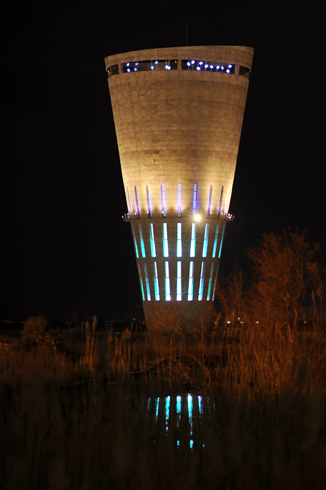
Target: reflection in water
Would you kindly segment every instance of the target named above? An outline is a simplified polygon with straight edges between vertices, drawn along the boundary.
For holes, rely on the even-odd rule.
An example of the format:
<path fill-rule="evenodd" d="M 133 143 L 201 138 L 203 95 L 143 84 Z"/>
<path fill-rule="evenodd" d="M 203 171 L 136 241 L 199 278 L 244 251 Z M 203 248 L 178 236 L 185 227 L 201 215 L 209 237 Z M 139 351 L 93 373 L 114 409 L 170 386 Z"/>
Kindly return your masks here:
<path fill-rule="evenodd" d="M 154 422 L 158 432 L 158 437 L 164 433 L 175 440 L 177 447 L 185 443 L 192 449 L 197 443 L 205 447 L 203 437 L 205 430 L 210 424 L 216 406 L 210 397 L 188 393 L 183 395 L 149 398 L 147 402 L 148 418 Z"/>

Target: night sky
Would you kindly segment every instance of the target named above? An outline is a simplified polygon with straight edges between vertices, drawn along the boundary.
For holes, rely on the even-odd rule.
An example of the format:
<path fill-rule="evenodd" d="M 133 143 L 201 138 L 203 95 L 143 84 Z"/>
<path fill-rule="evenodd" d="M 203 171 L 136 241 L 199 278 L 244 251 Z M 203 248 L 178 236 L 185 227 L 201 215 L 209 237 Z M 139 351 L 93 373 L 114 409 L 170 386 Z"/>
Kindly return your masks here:
<path fill-rule="evenodd" d="M 278 232 L 290 225 L 307 230 L 308 239 L 321 244 L 322 258 L 326 258 L 326 228 L 324 216 L 324 157 L 322 151 L 325 123 L 324 75 L 325 71 L 323 14 L 309 3 L 248 1 L 244 2 L 214 2 L 215 8 L 204 2 L 192 7 L 190 2 L 132 2 L 107 2 L 39 1 L 22 2 L 4 1 L 1 7 L 2 57 L 1 204 L 0 319 L 24 320 L 29 316 L 44 315 L 48 320 L 87 318 L 95 315 L 108 319 L 137 313 L 141 299 L 129 225 L 120 219 L 126 208 L 119 159 L 104 62 L 105 56 L 140 49 L 185 45 L 188 23 L 188 45 L 247 45 L 255 49 L 230 211 L 236 220 L 228 226 L 222 254 L 221 273 L 228 273 L 236 261 L 245 267 L 244 253 L 265 232 Z"/>

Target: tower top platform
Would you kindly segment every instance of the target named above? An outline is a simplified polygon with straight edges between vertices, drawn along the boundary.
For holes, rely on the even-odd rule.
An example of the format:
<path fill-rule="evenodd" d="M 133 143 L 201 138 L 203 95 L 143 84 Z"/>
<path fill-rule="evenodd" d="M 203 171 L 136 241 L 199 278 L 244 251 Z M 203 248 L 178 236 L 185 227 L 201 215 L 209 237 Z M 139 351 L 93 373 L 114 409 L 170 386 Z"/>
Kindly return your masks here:
<path fill-rule="evenodd" d="M 162 59 L 169 60 L 174 59 L 178 60 L 189 59 L 201 59 L 204 61 L 228 61 L 229 63 L 236 64 L 243 66 L 250 70 L 251 69 L 254 50 L 252 47 L 240 46 L 178 46 L 180 47 L 157 48 L 149 49 L 127 52 L 109 56 L 105 58 L 105 64 L 107 71 L 111 65 L 127 62 L 138 62 L 148 60 Z"/>

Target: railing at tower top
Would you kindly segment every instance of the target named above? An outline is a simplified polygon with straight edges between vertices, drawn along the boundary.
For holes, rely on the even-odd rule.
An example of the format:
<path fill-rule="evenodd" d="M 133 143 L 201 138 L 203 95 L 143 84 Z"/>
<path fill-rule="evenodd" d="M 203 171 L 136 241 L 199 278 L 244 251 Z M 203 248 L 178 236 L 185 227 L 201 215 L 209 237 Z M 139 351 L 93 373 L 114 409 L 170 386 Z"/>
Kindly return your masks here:
<path fill-rule="evenodd" d="M 180 69 L 185 71 L 207 72 L 225 74 L 242 76 L 249 78 L 250 69 L 241 65 L 229 62 L 211 61 L 206 60 L 186 59 L 181 60 L 173 59 L 166 59 L 164 60 L 127 61 L 119 64 L 115 64 L 107 67 L 108 77 L 115 75 L 127 73 L 133 73 L 149 71 L 155 72 L 160 71 L 174 71 Z"/>

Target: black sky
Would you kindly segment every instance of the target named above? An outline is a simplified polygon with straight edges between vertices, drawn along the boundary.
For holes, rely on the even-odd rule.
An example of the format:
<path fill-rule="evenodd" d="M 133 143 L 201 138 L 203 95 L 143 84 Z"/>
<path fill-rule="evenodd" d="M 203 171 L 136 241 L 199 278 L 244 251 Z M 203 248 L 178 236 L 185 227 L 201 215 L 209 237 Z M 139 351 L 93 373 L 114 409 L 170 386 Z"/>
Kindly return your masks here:
<path fill-rule="evenodd" d="M 245 45 L 254 47 L 255 51 L 230 211 L 237 217 L 226 232 L 221 267 L 222 273 L 227 273 L 236 261 L 246 266 L 243 256 L 246 248 L 255 244 L 263 232 L 279 231 L 290 225 L 306 229 L 309 240 L 320 243 L 325 257 L 326 235 L 324 220 L 324 164 L 322 152 L 324 132 L 324 29 L 322 12 L 307 4 L 297 7 L 294 2 L 267 3 L 260 1 L 204 3 L 191 7 L 189 2 L 139 2 L 135 3 L 39 1 L 32 0 L 24 3 L 2 2 L 2 91 L 1 198 L 0 218 L 1 276 L 0 320 L 11 319 L 22 320 L 32 315 L 44 315 L 49 319 L 71 319 L 73 315 L 112 318 L 136 311 L 141 301 L 130 230 L 120 217 L 126 210 L 116 139 L 103 57 L 121 52 L 149 48 L 184 45 L 187 23 L 189 45 Z"/>

